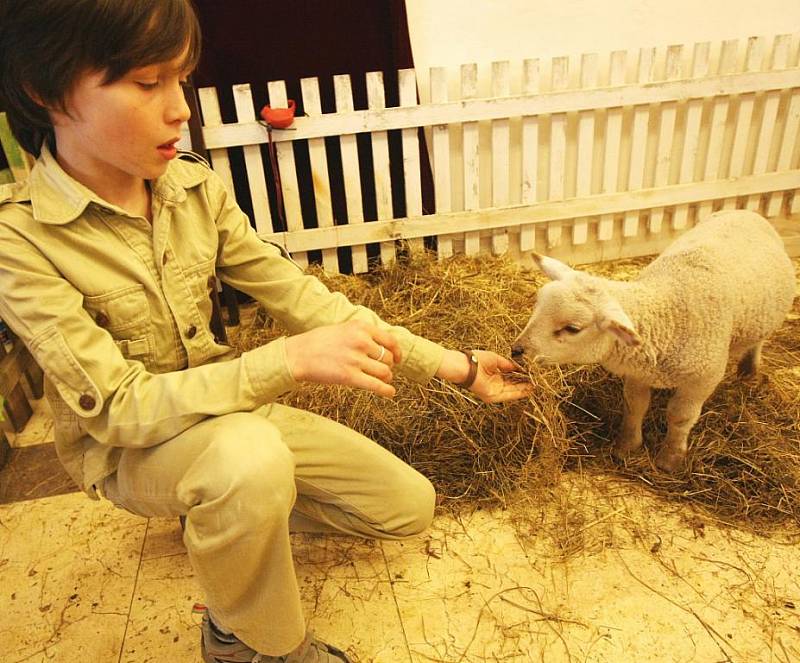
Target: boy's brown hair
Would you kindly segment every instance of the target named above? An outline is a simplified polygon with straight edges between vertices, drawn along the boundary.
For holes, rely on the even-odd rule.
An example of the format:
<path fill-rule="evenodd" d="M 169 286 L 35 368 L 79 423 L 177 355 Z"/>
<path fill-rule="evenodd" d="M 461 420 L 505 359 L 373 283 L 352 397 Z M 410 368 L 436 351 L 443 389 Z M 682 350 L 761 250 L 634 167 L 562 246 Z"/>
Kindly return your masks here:
<path fill-rule="evenodd" d="M 67 97 L 80 76 L 89 71 L 105 72 L 104 85 L 118 80 L 132 69 L 171 60 L 185 52 L 187 70 L 196 67 L 200 50 L 200 28 L 191 0 L 0 0 L 0 110 L 5 110 L 14 136 L 25 150 L 38 157 L 45 140 L 55 150 L 53 128 L 46 106 L 65 112 Z"/>

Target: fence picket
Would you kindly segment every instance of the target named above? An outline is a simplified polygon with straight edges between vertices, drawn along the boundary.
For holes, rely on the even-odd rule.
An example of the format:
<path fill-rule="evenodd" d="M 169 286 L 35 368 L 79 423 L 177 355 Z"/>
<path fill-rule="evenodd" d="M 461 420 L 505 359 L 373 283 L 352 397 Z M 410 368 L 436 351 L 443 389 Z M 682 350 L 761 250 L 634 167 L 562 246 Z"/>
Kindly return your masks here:
<path fill-rule="evenodd" d="M 605 151 L 604 161 L 602 191 L 606 193 L 618 191 L 618 181 L 623 112 L 622 107 L 608 108 L 606 120 Z M 624 50 L 611 53 L 609 65 L 609 86 L 623 85 L 625 79 L 625 72 L 627 54 Z M 610 240 L 613 236 L 614 228 L 614 215 L 601 215 L 598 226 L 598 239 L 602 241 Z"/>
<path fill-rule="evenodd" d="M 670 183 L 670 177 L 677 116 L 677 102 L 671 101 L 661 105 L 661 112 L 654 180 L 654 187 L 664 187 Z M 664 76 L 667 81 L 680 79 L 682 74 L 682 58 L 683 48 L 680 44 L 667 47 Z M 657 234 L 661 232 L 663 220 L 668 211 L 663 208 L 658 208 L 651 211 L 649 223 L 649 229 L 652 234 Z"/>
<path fill-rule="evenodd" d="M 296 167 L 292 142 L 280 142 L 275 145 L 281 184 L 282 196 L 286 218 L 287 230 L 296 232 L 304 230 Z M 285 81 L 273 81 L 268 83 L 268 90 L 270 105 L 274 108 L 284 108 L 288 107 Z M 309 263 L 306 251 L 292 254 L 293 259 L 302 267 L 306 267 Z"/>
<path fill-rule="evenodd" d="M 271 215 L 261 152 L 259 145 L 246 145 L 243 149 L 248 184 L 254 213 L 256 230 L 260 233 L 269 233 L 273 231 Z M 233 85 L 233 94 L 237 118 L 238 122 L 256 121 L 255 111 L 250 84 Z"/>
<path fill-rule="evenodd" d="M 538 180 L 539 148 L 539 116 L 523 116 L 522 121 L 522 159 L 521 200 L 523 204 L 531 204 L 535 202 L 539 194 Z M 523 63 L 523 72 L 522 89 L 524 94 L 538 94 L 540 89 L 540 72 L 538 59 L 526 59 Z M 535 250 L 535 225 L 521 225 L 520 230 L 520 252 Z"/>
<path fill-rule="evenodd" d="M 480 206 L 479 139 L 479 131 L 478 122 L 464 122 L 462 126 L 462 142 L 464 181 L 463 185 L 464 193 L 464 210 L 477 210 Z M 477 64 L 466 64 L 461 66 L 461 95 L 463 99 L 469 99 L 477 97 L 478 89 L 478 69 Z M 480 231 L 466 232 L 464 238 L 465 246 L 464 250 L 466 255 L 477 255 L 480 250 Z"/>
<path fill-rule="evenodd" d="M 364 224 L 364 219 L 360 172 L 360 164 L 356 136 L 352 134 L 345 134 L 340 137 L 340 144 L 347 213 L 347 220 L 349 224 Z M 354 108 L 351 79 L 349 75 L 335 75 L 334 80 L 334 91 L 336 108 L 337 112 L 342 113 L 351 112 Z M 368 264 L 366 246 L 362 244 L 352 246 L 351 253 L 352 266 L 354 274 L 368 272 Z"/>
<path fill-rule="evenodd" d="M 401 129 L 406 209 L 406 216 L 422 216 L 422 210 L 421 173 L 418 128 Z M 417 93 L 416 72 L 412 69 L 403 69 L 398 72 L 399 98 L 400 107 L 409 107 L 417 105 Z M 418 252 L 424 250 L 424 241 L 420 238 L 409 240 L 408 245 L 413 252 Z"/>
<path fill-rule="evenodd" d="M 679 184 L 695 181 L 695 169 L 700 137 L 700 125 L 703 106 L 703 99 L 691 99 L 686 104 L 686 117 L 683 146 L 678 179 Z M 693 78 L 702 78 L 708 76 L 710 43 L 700 43 L 695 45 L 693 56 L 692 70 L 691 74 Z M 685 228 L 689 222 L 690 205 L 680 205 L 675 208 L 672 219 L 672 227 L 677 230 Z"/>
<path fill-rule="evenodd" d="M 452 211 L 451 186 L 449 128 L 445 123 L 432 127 L 433 159 L 433 170 L 436 213 L 440 214 Z M 430 98 L 433 103 L 441 103 L 447 101 L 448 97 L 447 82 L 447 70 L 443 67 L 435 67 L 430 69 Z M 452 237 L 442 235 L 438 236 L 437 253 L 440 259 L 449 257 L 453 255 L 453 246 Z"/>
<path fill-rule="evenodd" d="M 648 125 L 650 113 L 650 108 L 647 104 L 634 107 L 628 180 L 627 190 L 635 190 L 643 188 L 644 181 L 645 159 L 648 137 Z M 650 83 L 654 80 L 655 48 L 640 49 L 639 55 L 637 80 L 640 84 Z M 637 209 L 626 213 L 623 218 L 622 237 L 632 237 L 638 233 L 640 213 Z"/>
<path fill-rule="evenodd" d="M 723 178 L 723 151 L 726 129 L 729 123 L 730 101 L 729 96 L 718 96 L 713 98 L 710 117 L 708 123 L 709 136 L 703 174 L 703 180 L 708 181 Z M 738 40 L 727 40 L 722 43 L 718 66 L 718 73 L 723 74 L 733 73 L 736 67 Z M 714 200 L 702 201 L 698 206 L 697 215 L 698 221 L 704 219 L 714 211 Z"/>
<path fill-rule="evenodd" d="M 773 151 L 773 144 L 778 124 L 778 113 L 782 95 L 781 91 L 766 91 L 764 95 L 764 101 L 759 134 L 752 174 L 761 174 L 771 170 L 769 161 Z M 788 63 L 791 35 L 779 35 L 774 40 L 768 69 L 785 69 Z M 754 211 L 759 211 L 762 196 L 750 196 L 747 201 L 747 208 Z M 765 197 L 766 202 L 765 211 L 769 208 L 770 195 Z"/>
<path fill-rule="evenodd" d="M 748 149 L 751 145 L 751 138 L 756 93 L 750 93 L 739 96 L 738 113 L 736 122 L 728 177 L 739 177 L 745 174 L 746 162 Z M 752 72 L 760 69 L 762 57 L 763 39 L 756 37 L 752 37 L 748 41 L 745 57 L 745 71 Z M 723 209 L 736 209 L 737 203 L 736 199 L 727 198 L 723 204 Z"/>
<path fill-rule="evenodd" d="M 388 219 L 393 217 L 390 162 L 387 131 L 373 131 L 371 135 L 377 214 L 378 220 Z M 382 72 L 376 71 L 366 73 L 368 107 L 373 110 L 380 110 L 385 109 L 385 95 Z M 380 244 L 381 261 L 385 266 L 395 261 L 395 243 L 387 241 Z"/>
<path fill-rule="evenodd" d="M 594 151 L 595 111 L 585 111 L 578 114 L 578 122 L 576 184 L 576 196 L 581 197 L 587 196 L 592 193 Z M 598 54 L 584 54 L 581 59 L 581 66 L 580 83 L 582 89 L 597 87 L 598 63 Z M 588 239 L 589 217 L 574 219 L 572 241 L 575 246 L 586 243 Z"/>
<path fill-rule="evenodd" d="M 318 227 L 330 227 L 334 225 L 327 154 L 325 143 L 323 138 L 308 139 L 308 144 L 311 172 Z M 301 79 L 301 88 L 305 113 L 309 116 L 319 116 L 322 112 L 318 79 L 310 77 Z M 336 249 L 324 249 L 322 253 L 322 261 L 324 270 L 331 273 L 339 273 L 338 255 Z"/>
<path fill-rule="evenodd" d="M 565 185 L 567 138 L 567 113 L 558 113 L 550 115 L 550 157 L 548 200 L 563 200 L 565 196 Z M 565 57 L 558 57 L 552 59 L 552 76 L 551 89 L 554 91 L 567 89 L 569 85 L 569 59 Z M 546 232 L 548 250 L 560 246 L 562 234 L 562 221 L 555 221 L 548 224 Z"/>
<path fill-rule="evenodd" d="M 509 178 L 510 172 L 510 128 L 508 119 L 492 121 L 491 133 L 492 157 L 492 202 L 494 207 L 503 207 L 508 205 L 510 200 Z M 496 98 L 510 96 L 509 62 L 492 62 L 492 96 Z M 496 255 L 504 255 L 508 250 L 508 234 L 506 230 L 494 230 L 491 235 L 492 253 Z"/>

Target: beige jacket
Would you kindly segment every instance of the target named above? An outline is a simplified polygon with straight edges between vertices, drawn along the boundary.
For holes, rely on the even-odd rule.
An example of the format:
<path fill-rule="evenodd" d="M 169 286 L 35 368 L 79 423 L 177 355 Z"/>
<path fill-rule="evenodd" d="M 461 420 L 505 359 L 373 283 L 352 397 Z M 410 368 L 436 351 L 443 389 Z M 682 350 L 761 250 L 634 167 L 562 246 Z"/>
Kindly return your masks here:
<path fill-rule="evenodd" d="M 231 347 L 217 343 L 209 327 L 212 306 L 209 294 L 215 276 L 253 297 L 293 334 L 322 325 L 360 318 L 393 330 L 404 354 L 399 373 L 420 383 L 432 377 L 441 362 L 443 348 L 400 327 L 391 327 L 366 308 L 353 305 L 341 293 L 332 293 L 317 279 L 304 273 L 275 246 L 261 241 L 219 178 L 203 164 L 177 159 L 152 186 L 153 224 L 106 202 L 66 174 L 45 147 L 26 182 L 0 186 L 0 314 L 31 351 L 47 377 L 47 393 L 54 411 L 57 454 L 77 484 L 94 497 L 94 485 L 115 471 L 122 448 L 156 446 L 209 416 L 250 410 L 275 399 L 296 387 L 287 365 L 283 337 L 235 358 Z"/>

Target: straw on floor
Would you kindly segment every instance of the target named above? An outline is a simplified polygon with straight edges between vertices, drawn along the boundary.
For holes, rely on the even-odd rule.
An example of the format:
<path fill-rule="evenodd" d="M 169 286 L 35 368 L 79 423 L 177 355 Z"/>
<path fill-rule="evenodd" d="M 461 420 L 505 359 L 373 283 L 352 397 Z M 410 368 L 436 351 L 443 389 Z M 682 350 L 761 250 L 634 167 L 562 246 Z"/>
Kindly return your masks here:
<path fill-rule="evenodd" d="M 532 398 L 504 405 L 485 405 L 461 390 L 437 380 L 423 387 L 399 380 L 397 397 L 390 401 L 362 391 L 335 387 L 305 386 L 289 396 L 285 402 L 340 421 L 374 439 L 429 477 L 437 488 L 442 506 L 451 509 L 504 505 L 517 494 L 547 496 L 566 470 L 612 474 L 642 485 L 668 499 L 688 501 L 715 519 L 766 533 L 779 528 L 800 531 L 800 305 L 800 298 L 782 328 L 765 344 L 763 373 L 753 382 L 742 382 L 731 372 L 708 401 L 691 437 L 690 472 L 672 476 L 656 470 L 650 461 L 665 431 L 664 408 L 668 392 L 656 392 L 645 425 L 645 450 L 622 468 L 611 460 L 610 449 L 621 411 L 621 381 L 598 367 L 533 367 L 529 375 L 537 387 Z M 527 270 L 506 259 L 458 257 L 441 262 L 427 255 L 416 255 L 364 276 L 317 275 L 332 289 L 344 292 L 352 301 L 369 306 L 387 320 L 453 348 L 487 348 L 508 355 L 511 342 L 529 316 L 537 289 L 545 280 L 539 272 Z M 236 339 L 240 351 L 252 348 L 283 332 L 261 311 Z M 587 271 L 621 279 L 633 277 L 649 258 L 586 267 Z"/>

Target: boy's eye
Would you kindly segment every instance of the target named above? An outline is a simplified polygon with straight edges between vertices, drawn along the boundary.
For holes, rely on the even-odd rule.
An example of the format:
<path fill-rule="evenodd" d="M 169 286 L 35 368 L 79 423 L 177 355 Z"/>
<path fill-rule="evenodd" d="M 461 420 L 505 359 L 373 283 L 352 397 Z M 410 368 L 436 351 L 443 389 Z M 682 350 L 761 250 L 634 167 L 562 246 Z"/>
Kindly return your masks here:
<path fill-rule="evenodd" d="M 153 82 L 145 81 L 136 81 L 136 84 L 141 88 L 145 90 L 149 90 L 153 89 L 157 87 L 158 83 L 157 81 Z"/>

